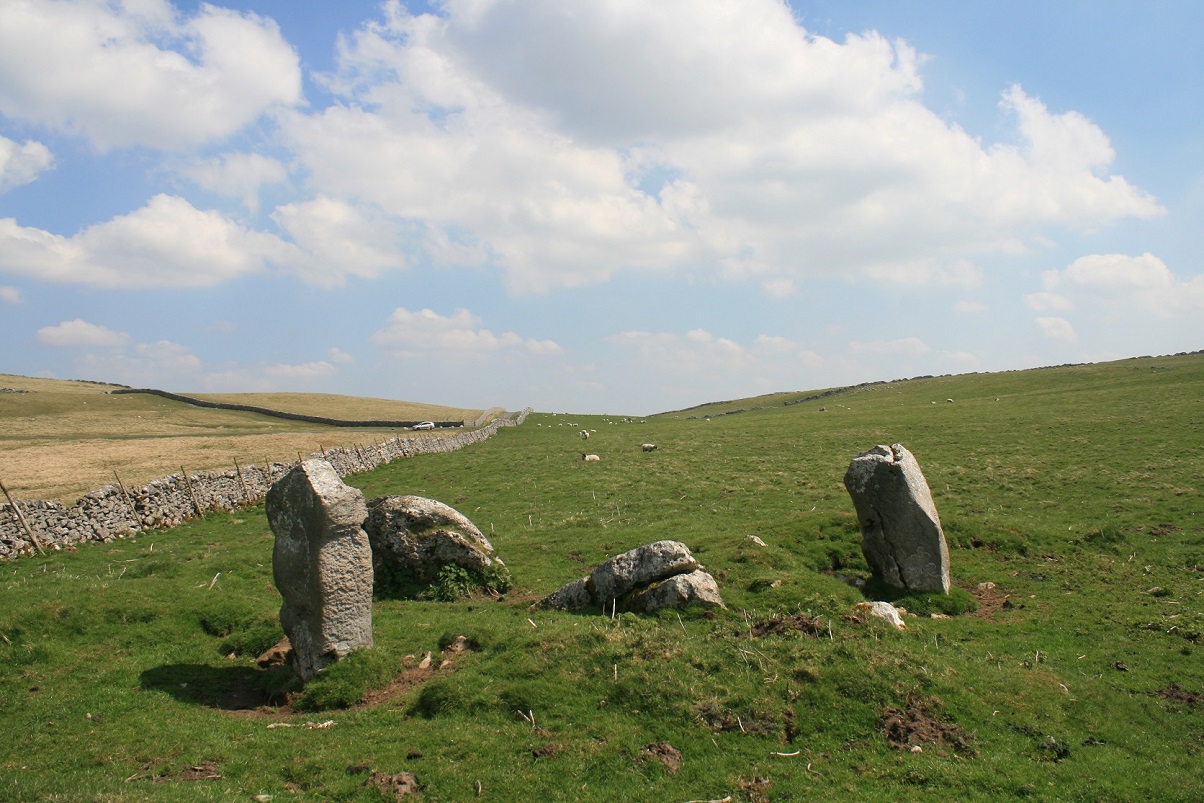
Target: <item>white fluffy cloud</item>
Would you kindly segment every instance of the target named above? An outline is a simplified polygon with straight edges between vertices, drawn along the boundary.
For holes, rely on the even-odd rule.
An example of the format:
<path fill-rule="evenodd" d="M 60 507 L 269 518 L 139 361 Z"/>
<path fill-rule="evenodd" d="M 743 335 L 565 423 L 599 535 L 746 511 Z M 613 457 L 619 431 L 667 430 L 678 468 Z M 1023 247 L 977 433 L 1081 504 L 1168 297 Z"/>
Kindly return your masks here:
<path fill-rule="evenodd" d="M 52 167 L 54 160 L 50 150 L 41 143 L 29 140 L 21 144 L 0 135 L 0 194 L 15 187 L 32 182 L 40 173 Z"/>
<path fill-rule="evenodd" d="M 354 364 L 356 361 L 354 356 L 337 347 L 331 347 L 328 352 L 328 358 L 331 363 L 345 365 Z"/>
<path fill-rule="evenodd" d="M 194 355 L 188 347 L 168 340 L 161 340 L 151 343 L 124 344 L 120 347 L 101 352 L 93 351 L 84 352 L 76 361 L 76 370 L 85 375 L 105 377 L 109 381 L 114 381 L 139 387 L 194 387 L 199 378 L 202 365 L 200 359 Z"/>
<path fill-rule="evenodd" d="M 21 299 L 20 291 L 15 287 L 4 285 L 0 285 L 0 301 L 11 304 L 15 304 L 20 303 Z"/>
<path fill-rule="evenodd" d="M 341 200 L 323 196 L 308 201 L 278 206 L 271 216 L 289 235 L 295 246 L 278 254 L 278 261 L 308 282 L 324 286 L 342 285 L 348 275 L 373 279 L 387 269 L 404 266 L 406 260 L 400 250 L 402 241 L 398 223 L 367 207 L 358 207 Z"/>
<path fill-rule="evenodd" d="M 538 356 L 559 355 L 564 349 L 553 341 L 525 338 L 510 331 L 497 336 L 488 329 L 480 328 L 481 319 L 464 309 L 456 310 L 451 316 L 443 316 L 429 309 L 414 312 L 403 308 L 396 308 L 390 317 L 386 327 L 373 335 L 372 341 L 398 357 L 424 357 L 437 360 L 442 359 L 464 360 L 482 359 L 500 352 L 523 352 Z"/>
<path fill-rule="evenodd" d="M 267 258 L 284 262 L 294 249 L 273 236 L 246 229 L 214 211 L 200 211 L 180 197 L 157 194 L 142 209 L 90 227 L 68 238 L 38 229 L 19 226 L 13 218 L 0 219 L 0 271 L 46 280 L 115 288 L 192 287 L 209 286 L 264 269 Z"/>
<path fill-rule="evenodd" d="M 182 173 L 200 186 L 228 197 L 239 199 L 251 211 L 258 210 L 258 193 L 261 186 L 284 182 L 288 175 L 286 168 L 279 160 L 256 153 L 229 152 L 207 159 L 199 159 L 184 167 Z"/>
<path fill-rule="evenodd" d="M 1034 320 L 1040 332 L 1047 338 L 1069 344 L 1078 342 L 1078 336 L 1072 324 L 1063 317 L 1040 317 Z"/>
<path fill-rule="evenodd" d="M 310 381 L 329 377 L 338 373 L 337 368 L 328 361 L 315 361 L 301 364 L 271 364 L 261 367 L 264 375 L 274 380 L 297 380 Z"/>
<path fill-rule="evenodd" d="M 898 282 L 974 285 L 982 278 L 971 260 L 982 252 L 1023 250 L 1052 227 L 1091 228 L 1128 216 L 1150 217 L 1163 211 L 1152 197 L 1107 171 L 1114 157 L 1108 137 L 1078 112 L 1055 113 L 1017 85 L 1002 90 L 1001 110 L 1013 124 L 1016 143 L 984 144 L 922 105 L 919 56 L 907 45 L 869 33 L 838 43 L 805 31 L 777 0 L 576 3 L 570 8 L 553 0 L 456 0 L 442 5 L 442 15 L 410 15 L 398 2 L 385 3 L 383 18 L 341 42 L 338 70 L 327 82 L 346 102 L 313 114 L 296 111 L 282 117 L 283 132 L 318 193 L 373 205 L 392 217 L 425 222 L 422 246 L 434 250 L 454 243 L 455 259 L 497 265 L 513 290 L 532 291 L 604 281 L 620 270 L 709 270 L 733 278 L 756 277 L 772 297 L 785 297 L 810 275 L 850 273 Z"/>
<path fill-rule="evenodd" d="M 45 345 L 63 347 L 109 347 L 122 346 L 132 342 L 128 334 L 117 332 L 106 327 L 90 323 L 79 318 L 69 321 L 64 321 L 57 325 L 44 327 L 37 331 L 37 341 Z"/>
<path fill-rule="evenodd" d="M 607 338 L 608 342 L 628 355 L 625 362 L 665 375 L 686 376 L 705 381 L 765 377 L 790 375 L 800 367 L 814 366 L 822 358 L 795 341 L 780 336 L 760 335 L 750 344 L 744 345 L 730 338 L 718 336 L 698 327 L 683 334 L 668 332 L 627 331 Z"/>
<path fill-rule="evenodd" d="M 372 279 L 391 269 L 405 267 L 403 225 L 370 207 L 358 206 L 325 196 L 277 207 L 270 216 L 288 238 L 248 227 L 216 210 L 199 210 L 182 197 L 158 194 L 142 208 L 88 227 L 70 237 L 19 225 L 14 218 L 0 218 L 0 271 L 50 281 L 121 289 L 210 287 L 276 267 L 319 287 L 341 287 L 350 276 Z"/>
<path fill-rule="evenodd" d="M 178 150 L 229 136 L 275 106 L 291 106 L 301 101 L 301 74 L 297 55 L 281 36 L 275 23 L 251 13 L 241 13 L 204 4 L 194 16 L 183 19 L 167 0 L 116 3 L 99 0 L 20 1 L 0 3 L 0 112 L 9 117 L 87 137 L 100 150 L 135 145 Z"/>
<path fill-rule="evenodd" d="M 1182 281 L 1156 256 L 1147 253 L 1137 256 L 1118 254 L 1096 254 L 1078 258 L 1063 270 L 1050 270 L 1042 275 L 1043 291 L 1025 296 L 1026 303 L 1035 310 L 1071 310 L 1090 306 L 1094 310 L 1105 308 L 1110 311 L 1135 310 L 1165 318 L 1183 315 L 1198 316 L 1204 314 L 1204 274 Z"/>

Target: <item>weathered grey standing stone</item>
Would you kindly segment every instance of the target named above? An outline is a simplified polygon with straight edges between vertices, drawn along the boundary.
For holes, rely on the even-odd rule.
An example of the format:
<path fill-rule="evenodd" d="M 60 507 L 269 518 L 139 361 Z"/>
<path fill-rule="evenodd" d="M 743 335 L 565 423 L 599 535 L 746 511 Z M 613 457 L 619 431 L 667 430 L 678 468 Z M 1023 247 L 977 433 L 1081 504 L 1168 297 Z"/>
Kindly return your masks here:
<path fill-rule="evenodd" d="M 714 578 L 705 571 L 683 543 L 669 540 L 662 540 L 627 551 L 595 567 L 589 576 L 573 581 L 550 595 L 538 604 L 543 608 L 577 611 L 594 609 L 650 612 L 663 608 L 680 608 L 695 604 L 725 607 Z"/>
<path fill-rule="evenodd" d="M 950 586 L 948 549 L 929 487 L 914 456 L 899 443 L 889 447 L 880 445 L 853 458 L 843 481 L 856 509 L 862 534 L 862 549 L 873 574 L 894 587 L 908 590 L 948 593 Z"/>
<path fill-rule="evenodd" d="M 488 576 L 504 571 L 504 562 L 496 555 L 490 542 L 468 518 L 444 503 L 418 496 L 388 496 L 372 500 L 368 506 L 368 517 L 364 525 L 371 543 L 374 565 L 378 569 L 403 569 L 411 573 L 420 583 L 430 583 L 443 567 L 450 564 Z"/>
<path fill-rule="evenodd" d="M 323 459 L 307 459 L 273 484 L 266 497 L 266 513 L 275 537 L 273 556 L 274 580 L 283 598 L 280 621 L 292 647 L 294 669 L 303 680 L 310 678 L 351 651 L 372 646 L 372 605 L 373 573 L 371 547 L 362 525 L 368 513 L 362 492 L 343 483 L 331 465 Z"/>

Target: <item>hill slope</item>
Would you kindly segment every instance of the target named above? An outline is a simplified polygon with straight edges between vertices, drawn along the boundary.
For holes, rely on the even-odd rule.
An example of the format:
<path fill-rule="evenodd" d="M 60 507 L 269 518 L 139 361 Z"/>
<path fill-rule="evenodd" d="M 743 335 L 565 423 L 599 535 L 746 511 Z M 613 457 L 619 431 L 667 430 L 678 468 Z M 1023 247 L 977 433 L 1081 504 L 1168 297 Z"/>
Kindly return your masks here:
<path fill-rule="evenodd" d="M 0 392 L 0 444 L 5 454 L 0 479 L 15 496 L 73 502 L 79 495 L 114 481 L 114 470 L 130 484 L 140 484 L 186 467 L 189 471 L 228 468 L 237 460 L 244 464 L 294 459 L 298 453 L 392 437 L 394 430 L 339 428 L 285 420 L 244 412 L 206 409 L 144 394 L 114 395 L 109 392 L 121 386 L 66 380 L 48 380 L 0 374 L 0 388 L 24 392 Z M 321 394 L 201 394 L 209 400 L 279 408 L 284 411 L 347 419 L 462 420 L 478 418 L 480 411 L 416 403 Z"/>
<path fill-rule="evenodd" d="M 264 794 L 330 800 L 379 800 L 391 781 L 413 772 L 426 800 L 621 800 L 954 799 L 1193 800 L 1204 786 L 1204 665 L 1199 655 L 1204 616 L 1204 354 L 1005 374 L 936 378 L 862 388 L 815 401 L 721 416 L 667 415 L 630 422 L 603 417 L 538 415 L 460 453 L 412 458 L 348 479 L 368 496 L 409 493 L 437 498 L 464 512 L 487 534 L 515 578 L 507 598 L 442 603 L 383 594 L 374 605 L 375 647 L 307 688 L 309 705 L 348 706 L 304 711 L 268 694 L 279 682 L 253 659 L 280 636 L 271 568 L 272 539 L 262 507 L 208 517 L 166 534 L 9 565 L 0 593 L 0 714 L 21 738 L 0 747 L 0 798 L 28 800 L 89 795 L 134 800 L 226 799 Z M 852 615 L 866 573 L 855 517 L 841 480 L 852 456 L 878 442 L 907 445 L 925 472 L 950 543 L 956 599 L 913 598 L 902 603 L 918 614 L 945 606 L 952 618 L 911 617 L 904 633 Z M 718 579 L 728 609 L 714 614 L 578 615 L 532 610 L 530 604 L 618 551 L 665 537 L 683 540 Z M 601 463 L 581 462 L 583 428 Z M 462 634 L 466 652 L 440 652 Z M 972 612 L 948 606 L 958 600 L 978 603 Z"/>

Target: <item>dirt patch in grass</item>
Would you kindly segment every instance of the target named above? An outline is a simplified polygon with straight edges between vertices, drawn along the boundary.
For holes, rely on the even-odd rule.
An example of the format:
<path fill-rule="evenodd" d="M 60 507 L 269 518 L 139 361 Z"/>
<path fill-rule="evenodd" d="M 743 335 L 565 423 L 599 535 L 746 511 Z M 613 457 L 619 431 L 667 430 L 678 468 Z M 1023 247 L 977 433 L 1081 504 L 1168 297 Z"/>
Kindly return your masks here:
<path fill-rule="evenodd" d="M 737 779 L 736 788 L 739 800 L 749 801 L 749 803 L 769 803 L 773 798 L 769 795 L 773 785 L 769 778 L 763 777 L 744 778 Z"/>
<path fill-rule="evenodd" d="M 435 675 L 436 670 L 430 666 L 414 666 L 404 670 L 396 676 L 387 686 L 368 692 L 353 709 L 376 707 L 401 697 L 422 686 Z M 451 667 L 444 667 L 445 672 Z"/>
<path fill-rule="evenodd" d="M 1152 693 L 1156 696 L 1175 703 L 1188 705 L 1193 708 L 1197 706 L 1204 705 L 1204 694 L 1193 692 L 1183 689 L 1177 683 L 1170 683 L 1167 687 Z"/>
<path fill-rule="evenodd" d="M 795 632 L 800 632 L 813 636 L 818 636 L 828 632 L 828 621 L 819 617 L 810 617 L 800 613 L 785 617 L 772 617 L 755 622 L 750 627 L 751 634 L 756 638 L 763 638 L 769 635 L 782 635 Z"/>
<path fill-rule="evenodd" d="M 641 761 L 657 761 L 664 766 L 668 774 L 673 775 L 680 770 L 683 758 L 681 752 L 668 742 L 661 742 L 647 744 L 640 752 Z"/>
<path fill-rule="evenodd" d="M 977 584 L 958 584 L 975 597 L 977 604 L 977 610 L 966 615 L 983 619 L 994 619 L 998 613 L 1014 610 L 1014 606 L 1009 593 L 991 581 Z"/>
<path fill-rule="evenodd" d="M 387 799 L 400 800 L 420 793 L 420 786 L 415 775 L 408 772 L 403 772 L 388 774 L 373 771 L 364 784 L 374 789 Z"/>
<path fill-rule="evenodd" d="M 475 647 L 473 641 L 459 637 L 438 655 L 408 656 L 404 661 L 403 668 L 387 685 L 367 691 L 358 702 L 346 710 L 359 710 L 382 706 L 400 698 L 421 687 L 434 677 L 454 671 L 457 659 Z M 244 687 L 229 690 L 216 707 L 235 717 L 279 721 L 300 712 L 292 705 L 300 696 L 301 692 L 294 692 L 283 701 L 274 701 L 260 688 L 250 683 Z"/>
<path fill-rule="evenodd" d="M 935 711 L 939 708 L 939 701 L 934 699 L 910 701 L 905 708 L 886 707 L 881 712 L 882 730 L 891 746 L 897 749 L 918 752 L 929 746 L 941 754 L 950 753 L 966 756 L 974 755 L 968 736 L 956 723 L 942 721 Z"/>

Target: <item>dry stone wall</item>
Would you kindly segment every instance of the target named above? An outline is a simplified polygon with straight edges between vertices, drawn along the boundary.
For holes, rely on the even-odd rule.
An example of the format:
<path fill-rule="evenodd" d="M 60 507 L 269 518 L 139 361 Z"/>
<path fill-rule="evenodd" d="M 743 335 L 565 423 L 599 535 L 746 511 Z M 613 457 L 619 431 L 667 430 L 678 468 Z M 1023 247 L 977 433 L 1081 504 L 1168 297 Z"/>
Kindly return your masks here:
<path fill-rule="evenodd" d="M 231 511 L 263 500 L 274 481 L 289 471 L 296 464 L 272 463 L 261 466 L 239 466 L 224 470 L 170 475 L 139 487 L 108 485 L 84 495 L 72 507 L 52 500 L 14 500 L 41 547 L 48 552 L 86 541 L 106 542 L 137 535 L 140 531 L 169 528 L 213 510 Z M 520 425 L 531 411 L 527 409 L 512 417 L 498 418 L 485 427 L 445 437 L 398 437 L 364 446 L 340 447 L 309 455 L 326 459 L 341 477 L 370 470 L 397 459 L 423 454 L 453 452 L 492 437 L 500 427 Z M 6 501 L 0 504 L 0 560 L 35 555 L 37 551 L 16 511 Z"/>

